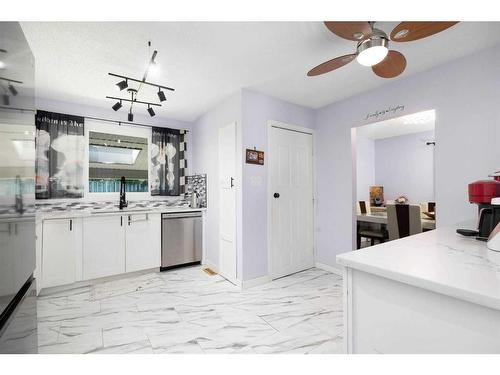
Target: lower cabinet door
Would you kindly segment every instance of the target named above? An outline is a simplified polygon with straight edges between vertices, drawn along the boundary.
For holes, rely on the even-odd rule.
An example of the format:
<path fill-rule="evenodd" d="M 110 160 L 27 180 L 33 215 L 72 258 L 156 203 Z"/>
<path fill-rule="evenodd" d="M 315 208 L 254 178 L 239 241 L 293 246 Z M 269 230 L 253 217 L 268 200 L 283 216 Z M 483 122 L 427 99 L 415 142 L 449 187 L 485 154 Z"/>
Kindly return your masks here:
<path fill-rule="evenodd" d="M 44 220 L 43 224 L 42 245 L 42 288 L 64 285 L 77 281 L 77 254 L 81 248 L 81 219 L 56 219 L 52 220 Z"/>
<path fill-rule="evenodd" d="M 125 272 L 125 227 L 126 223 L 125 216 L 113 215 L 107 216 L 97 216 L 85 218 L 83 222 L 83 279 L 87 280 L 97 278 L 119 274 Z"/>
<path fill-rule="evenodd" d="M 130 272 L 160 267 L 161 259 L 161 214 L 133 214 L 127 217 L 126 240 L 126 272 Z"/>

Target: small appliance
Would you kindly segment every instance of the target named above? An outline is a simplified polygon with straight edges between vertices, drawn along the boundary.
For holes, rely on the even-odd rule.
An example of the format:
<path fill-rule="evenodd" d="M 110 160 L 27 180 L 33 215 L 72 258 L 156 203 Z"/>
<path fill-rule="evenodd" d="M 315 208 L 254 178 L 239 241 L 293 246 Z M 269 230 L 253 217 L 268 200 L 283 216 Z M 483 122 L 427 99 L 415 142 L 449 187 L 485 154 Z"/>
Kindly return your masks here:
<path fill-rule="evenodd" d="M 491 174 L 492 180 L 483 180 L 470 183 L 468 186 L 469 201 L 478 205 L 479 215 L 477 230 L 459 229 L 456 232 L 465 236 L 474 236 L 479 240 L 487 241 L 492 233 L 500 222 L 500 170 L 492 175 Z"/>
<path fill-rule="evenodd" d="M 500 252 L 500 223 L 498 223 L 493 229 L 488 238 L 487 247 L 491 250 Z M 493 207 L 494 206 L 497 213 L 500 212 L 500 198 L 494 198 L 491 203 Z"/>

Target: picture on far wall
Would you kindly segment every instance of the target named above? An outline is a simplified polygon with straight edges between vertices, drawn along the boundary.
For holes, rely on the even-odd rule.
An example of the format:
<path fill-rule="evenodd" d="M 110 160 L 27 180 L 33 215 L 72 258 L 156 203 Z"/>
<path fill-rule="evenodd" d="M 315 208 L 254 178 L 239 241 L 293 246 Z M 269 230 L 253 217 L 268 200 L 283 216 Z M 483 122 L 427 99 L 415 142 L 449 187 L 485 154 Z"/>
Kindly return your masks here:
<path fill-rule="evenodd" d="M 36 159 L 35 163 L 36 175 L 36 187 L 35 194 L 37 199 L 62 198 L 82 198 L 84 193 L 83 165 L 85 152 L 84 119 L 83 117 L 69 115 L 43 111 L 37 111 L 35 120 L 36 126 Z"/>
<path fill-rule="evenodd" d="M 385 203 L 384 196 L 384 190 L 383 186 L 370 186 L 370 192 L 369 190 L 370 198 L 370 205 L 373 206 L 381 206 Z"/>
<path fill-rule="evenodd" d="M 246 149 L 246 163 L 249 164 L 264 165 L 264 152 L 253 149 Z"/>

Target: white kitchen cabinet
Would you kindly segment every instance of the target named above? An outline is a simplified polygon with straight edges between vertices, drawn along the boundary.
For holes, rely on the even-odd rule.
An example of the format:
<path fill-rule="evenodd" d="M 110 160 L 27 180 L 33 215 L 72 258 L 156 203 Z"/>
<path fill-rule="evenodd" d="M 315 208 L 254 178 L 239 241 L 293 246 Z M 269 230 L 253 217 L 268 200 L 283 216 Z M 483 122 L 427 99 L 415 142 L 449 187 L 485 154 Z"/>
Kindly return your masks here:
<path fill-rule="evenodd" d="M 81 262 L 79 267 L 76 260 L 81 252 L 82 238 L 82 224 L 81 219 L 76 218 L 68 219 L 61 219 L 45 220 L 43 224 L 42 245 L 42 284 L 44 288 L 72 283 L 81 279 Z"/>
<path fill-rule="evenodd" d="M 130 272 L 160 267 L 161 259 L 161 216 L 159 213 L 151 214 L 142 214 L 133 214 L 126 216 L 127 221 L 126 234 L 126 272 Z"/>
<path fill-rule="evenodd" d="M 83 220 L 83 279 L 86 280 L 125 273 L 125 233 L 126 217 L 118 215 L 98 215 L 87 218 Z"/>

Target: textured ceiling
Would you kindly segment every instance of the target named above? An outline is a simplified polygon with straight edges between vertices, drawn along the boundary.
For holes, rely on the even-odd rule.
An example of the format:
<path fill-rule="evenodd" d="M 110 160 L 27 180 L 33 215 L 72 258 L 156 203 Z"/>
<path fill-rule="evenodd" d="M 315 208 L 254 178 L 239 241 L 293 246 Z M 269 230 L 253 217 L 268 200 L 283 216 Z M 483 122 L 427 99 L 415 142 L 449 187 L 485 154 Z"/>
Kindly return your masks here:
<path fill-rule="evenodd" d="M 176 88 L 175 93 L 167 93 L 167 103 L 156 111 L 161 116 L 190 122 L 226 97 L 242 88 L 247 88 L 311 108 L 316 108 L 380 86 L 388 81 L 373 74 L 371 70 L 354 62 L 336 71 L 317 77 L 307 77 L 306 72 L 315 65 L 339 55 L 355 52 L 355 43 L 337 37 L 328 31 L 322 22 L 243 22 L 239 23 L 221 22 L 118 22 L 65 23 L 57 22 L 23 22 L 22 26 L 36 59 L 36 78 L 38 95 L 45 98 L 110 108 L 113 103 L 103 97 L 118 94 L 112 87 L 117 80 L 107 76 L 108 71 L 141 78 L 149 56 L 147 43 L 150 39 L 157 50 L 160 72 L 149 80 Z M 405 54 L 408 61 L 407 70 L 398 79 L 488 47 L 500 42 L 500 23 L 465 22 L 427 39 L 408 43 L 392 43 L 391 47 Z M 138 100 L 157 100 L 155 89 L 149 88 Z M 388 33 L 397 22 L 376 24 Z"/>

